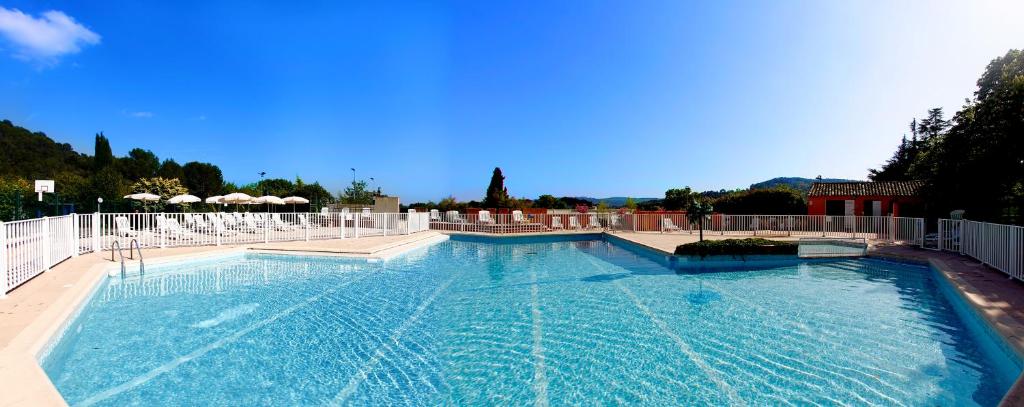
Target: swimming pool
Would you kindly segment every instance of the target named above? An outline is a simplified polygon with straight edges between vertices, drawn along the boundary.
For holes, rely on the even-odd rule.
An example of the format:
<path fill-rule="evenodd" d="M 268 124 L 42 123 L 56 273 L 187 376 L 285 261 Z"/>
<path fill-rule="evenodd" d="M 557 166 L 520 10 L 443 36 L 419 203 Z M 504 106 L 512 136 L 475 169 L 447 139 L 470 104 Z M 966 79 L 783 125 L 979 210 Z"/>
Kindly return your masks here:
<path fill-rule="evenodd" d="M 869 259 L 792 261 L 767 267 L 678 268 L 653 253 L 589 236 L 575 239 L 456 238 L 385 261 L 255 254 L 150 268 L 143 279 L 108 278 L 40 363 L 70 405 L 346 404 L 403 405 L 472 404 L 572 404 L 615 403 L 671 405 L 860 404 L 899 405 L 996 405 L 1021 370 L 1020 363 L 981 330 L 980 321 L 963 318 L 965 305 L 950 297 L 938 275 L 925 267 Z"/>

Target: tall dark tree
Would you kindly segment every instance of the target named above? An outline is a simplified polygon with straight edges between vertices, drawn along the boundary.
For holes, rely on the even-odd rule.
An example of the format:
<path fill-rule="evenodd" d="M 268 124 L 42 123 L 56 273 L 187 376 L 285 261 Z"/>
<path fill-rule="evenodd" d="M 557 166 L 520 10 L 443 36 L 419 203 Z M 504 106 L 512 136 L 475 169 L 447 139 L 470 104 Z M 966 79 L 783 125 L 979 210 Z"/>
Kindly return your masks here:
<path fill-rule="evenodd" d="M 224 186 L 223 176 L 221 170 L 215 165 L 209 163 L 195 162 L 188 162 L 183 167 L 184 178 L 182 181 L 191 194 L 204 198 L 219 194 L 222 190 Z"/>
<path fill-rule="evenodd" d="M 175 179 L 184 180 L 184 172 L 182 166 L 172 159 L 166 159 L 161 163 L 160 167 L 157 172 L 157 176 L 164 178 L 171 179 Z"/>
<path fill-rule="evenodd" d="M 482 204 L 484 207 L 491 208 L 506 207 L 508 203 L 508 196 L 507 191 L 504 186 L 505 177 L 504 177 L 500 168 L 496 167 L 493 172 L 490 182 L 488 186 L 484 200 Z"/>
<path fill-rule="evenodd" d="M 102 132 L 95 135 L 94 152 L 94 156 L 93 160 L 94 166 L 94 172 L 98 172 L 114 163 L 115 159 L 113 155 L 109 141 Z"/>
<path fill-rule="evenodd" d="M 118 166 L 124 177 L 128 180 L 133 182 L 143 178 L 150 178 L 155 176 L 160 167 L 160 162 L 157 156 L 151 151 L 138 148 L 134 148 L 129 152 L 128 156 L 118 159 Z"/>

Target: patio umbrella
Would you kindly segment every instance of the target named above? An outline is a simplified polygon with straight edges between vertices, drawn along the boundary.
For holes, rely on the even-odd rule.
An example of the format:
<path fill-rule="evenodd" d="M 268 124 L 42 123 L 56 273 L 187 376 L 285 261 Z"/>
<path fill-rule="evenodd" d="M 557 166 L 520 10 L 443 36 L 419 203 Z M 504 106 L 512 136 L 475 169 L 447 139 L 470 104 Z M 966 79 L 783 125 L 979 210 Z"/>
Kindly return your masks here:
<path fill-rule="evenodd" d="M 289 196 L 291 197 L 286 197 L 281 200 L 286 204 L 293 204 L 293 214 L 297 204 L 308 204 L 309 200 L 305 198 L 296 196 Z"/>
<path fill-rule="evenodd" d="M 219 207 L 222 203 L 223 196 L 219 195 L 217 195 L 206 198 L 204 202 L 208 204 L 212 204 L 219 213 Z"/>
<path fill-rule="evenodd" d="M 237 209 L 237 204 L 246 204 L 252 201 L 253 199 L 252 197 L 244 193 L 237 192 L 229 194 L 223 196 L 221 200 L 222 203 L 231 204 L 235 204 Z"/>
<path fill-rule="evenodd" d="M 200 198 L 193 195 L 185 194 L 181 195 L 178 195 L 168 199 L 167 203 L 171 204 L 175 204 L 194 203 L 203 201 Z"/>
<path fill-rule="evenodd" d="M 267 210 L 269 213 L 269 205 L 273 204 L 274 205 L 284 205 L 285 203 L 281 198 L 274 196 L 266 195 L 268 196 L 262 196 L 254 199 L 251 203 L 260 204 L 267 204 Z"/>
<path fill-rule="evenodd" d="M 135 200 L 139 201 L 145 204 L 145 202 L 155 202 L 160 200 L 160 196 L 152 194 L 146 193 L 137 193 L 135 194 L 125 195 L 123 199 L 128 199 Z M 143 206 L 144 210 L 148 212 L 148 208 L 144 205 Z"/>
<path fill-rule="evenodd" d="M 160 196 L 152 194 L 146 193 L 138 193 L 134 194 L 126 195 L 122 198 L 136 200 L 144 202 L 154 202 L 159 200 Z"/>

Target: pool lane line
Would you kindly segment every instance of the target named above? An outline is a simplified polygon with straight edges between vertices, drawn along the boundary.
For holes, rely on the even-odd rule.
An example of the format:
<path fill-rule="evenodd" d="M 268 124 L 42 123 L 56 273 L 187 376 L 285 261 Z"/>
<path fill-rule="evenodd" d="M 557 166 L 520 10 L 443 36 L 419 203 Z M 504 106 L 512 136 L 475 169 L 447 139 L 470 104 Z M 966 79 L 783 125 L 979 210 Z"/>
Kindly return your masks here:
<path fill-rule="evenodd" d="M 629 297 L 636 307 L 652 321 L 661 330 L 663 334 L 674 342 L 686 356 L 698 366 L 706 376 L 722 391 L 727 395 L 730 400 L 730 405 L 737 406 L 746 406 L 745 402 L 731 386 L 721 378 L 719 374 L 711 368 L 704 359 L 687 344 L 684 340 L 671 330 L 667 323 L 658 317 L 627 287 L 619 282 L 619 280 L 613 280 L 612 283 Z M 593 258 L 587 258 L 595 268 L 601 269 Z"/>
<path fill-rule="evenodd" d="M 252 332 L 291 314 L 344 287 L 364 279 L 374 273 L 364 273 L 360 278 L 348 281 L 322 293 L 308 298 L 272 316 L 233 333 L 194 351 L 155 368 L 146 373 L 119 385 L 97 393 L 74 405 L 77 406 L 90 406 L 143 384 L 156 377 L 173 370 L 183 364 L 198 358 L 213 350 L 217 349 Z"/>
<path fill-rule="evenodd" d="M 533 342 L 531 352 L 534 359 L 534 370 L 533 387 L 535 394 L 535 406 L 549 406 L 548 393 L 548 380 L 546 374 L 546 368 L 544 351 L 543 347 L 542 316 L 539 304 L 539 288 L 537 282 L 537 276 L 536 267 L 531 267 L 531 308 L 532 330 Z"/>
<path fill-rule="evenodd" d="M 369 376 L 385 356 L 385 348 L 391 349 L 388 343 L 393 343 L 398 344 L 400 339 L 411 326 L 419 320 L 429 307 L 443 291 L 447 289 L 454 280 L 456 276 L 452 276 L 435 290 L 432 295 L 422 302 L 408 319 L 405 320 L 385 341 L 381 342 L 375 351 L 373 357 L 355 374 L 350 379 L 347 385 L 338 393 L 335 396 L 329 404 L 332 405 L 339 405 L 353 395 L 358 388 Z"/>

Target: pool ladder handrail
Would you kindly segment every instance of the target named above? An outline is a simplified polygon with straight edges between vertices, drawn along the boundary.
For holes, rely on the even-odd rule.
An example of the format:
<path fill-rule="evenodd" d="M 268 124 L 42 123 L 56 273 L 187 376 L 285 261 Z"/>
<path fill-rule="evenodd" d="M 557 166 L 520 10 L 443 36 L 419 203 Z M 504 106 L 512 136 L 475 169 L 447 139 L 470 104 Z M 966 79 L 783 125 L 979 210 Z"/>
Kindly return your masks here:
<path fill-rule="evenodd" d="M 133 238 L 129 244 L 129 259 L 134 259 L 133 254 L 133 248 L 138 251 L 140 258 L 140 270 L 139 268 L 140 276 L 144 274 L 144 262 L 141 247 L 137 240 Z M 122 249 L 118 241 L 114 240 L 112 245 L 111 254 L 111 261 L 114 261 L 114 254 L 113 250 L 115 246 L 120 257 L 121 267 L 121 274 L 122 278 L 126 277 L 126 267 Z"/>

